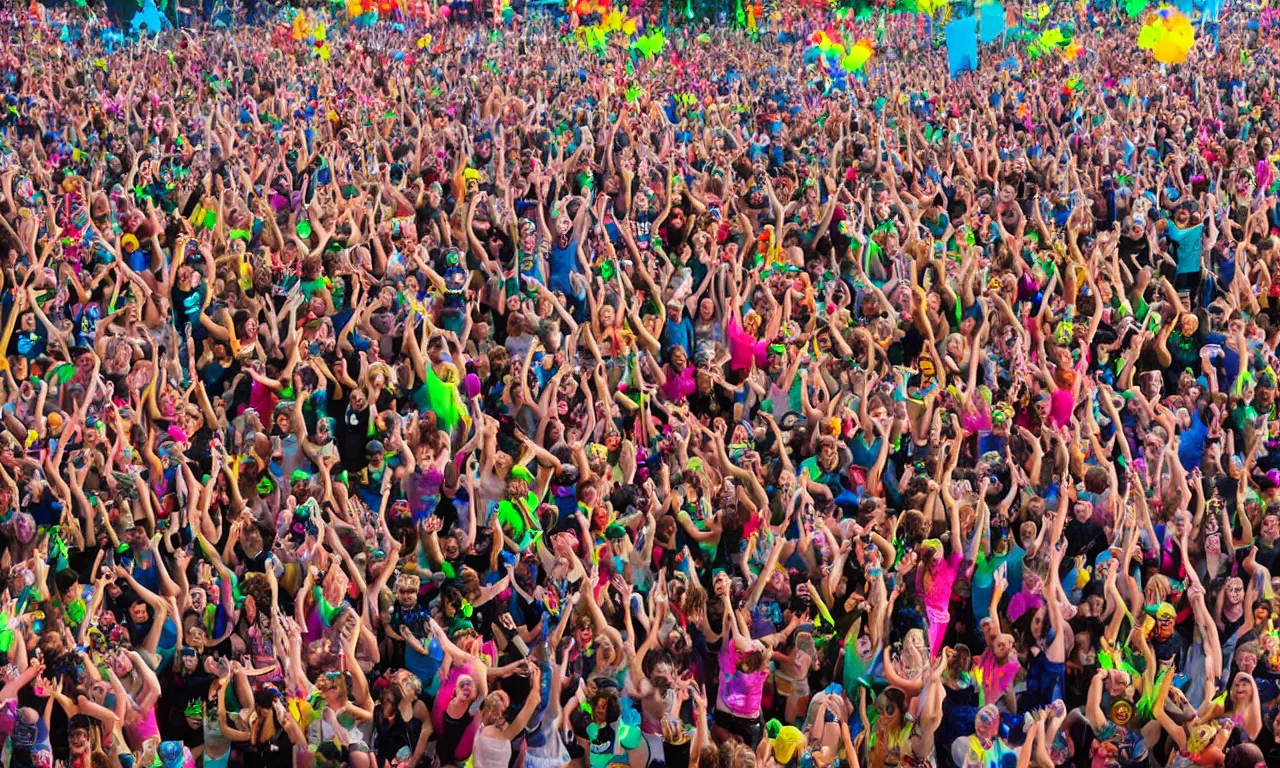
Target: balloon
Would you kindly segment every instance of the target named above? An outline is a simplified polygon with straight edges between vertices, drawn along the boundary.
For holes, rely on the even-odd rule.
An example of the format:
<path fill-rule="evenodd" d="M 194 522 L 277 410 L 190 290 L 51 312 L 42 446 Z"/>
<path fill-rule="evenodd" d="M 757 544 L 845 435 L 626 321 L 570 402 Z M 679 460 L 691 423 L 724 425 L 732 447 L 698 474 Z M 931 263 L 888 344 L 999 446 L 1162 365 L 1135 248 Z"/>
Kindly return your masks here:
<path fill-rule="evenodd" d="M 1157 61 L 1168 64 L 1180 63 L 1184 61 L 1189 51 L 1179 46 L 1178 42 L 1170 36 L 1166 35 L 1157 40 L 1152 49 L 1153 54 Z"/>
<path fill-rule="evenodd" d="M 1195 42 L 1194 30 L 1189 19 L 1182 13 L 1168 6 L 1162 6 L 1156 13 L 1148 17 L 1140 31 L 1137 42 L 1139 49 L 1151 50 L 1155 60 L 1165 64 L 1178 64 L 1184 62 Z"/>
<path fill-rule="evenodd" d="M 482 386 L 481 381 L 476 373 L 468 373 L 464 380 L 465 388 L 469 399 L 480 395 Z"/>
<path fill-rule="evenodd" d="M 1154 47 L 1155 43 L 1160 38 L 1160 33 L 1154 25 L 1143 26 L 1140 32 L 1137 40 L 1137 44 L 1140 49 L 1150 49 Z"/>
<path fill-rule="evenodd" d="M 841 62 L 843 68 L 849 72 L 855 72 L 861 70 L 874 54 L 874 49 L 870 40 L 864 37 L 850 48 L 848 54 L 844 56 Z"/>
<path fill-rule="evenodd" d="M 656 29 L 638 38 L 632 46 L 637 52 L 646 57 L 652 57 L 661 53 L 665 45 L 665 38 L 661 29 Z"/>
<path fill-rule="evenodd" d="M 1040 37 L 1040 43 L 1042 47 L 1049 48 L 1064 44 L 1066 42 L 1066 38 L 1060 28 L 1053 28 L 1044 32 Z"/>
<path fill-rule="evenodd" d="M 1174 35 L 1164 35 L 1157 41 L 1153 49 L 1153 54 L 1157 61 L 1167 64 L 1176 64 L 1184 62 L 1190 53 L 1191 45 Z"/>

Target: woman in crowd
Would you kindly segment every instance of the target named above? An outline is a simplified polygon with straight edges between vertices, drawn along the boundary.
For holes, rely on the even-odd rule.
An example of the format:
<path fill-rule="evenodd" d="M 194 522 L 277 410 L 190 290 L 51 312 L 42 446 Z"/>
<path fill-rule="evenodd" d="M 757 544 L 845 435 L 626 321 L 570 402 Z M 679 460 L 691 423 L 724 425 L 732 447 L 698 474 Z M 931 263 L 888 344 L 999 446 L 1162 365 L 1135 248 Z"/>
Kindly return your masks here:
<path fill-rule="evenodd" d="M 960 6 L 747 5 L 720 25 L 698 19 L 702 6 L 583 3 L 566 15 L 523 7 L 387 3 L 282 12 L 205 27 L 196 8 L 182 29 L 131 41 L 80 7 L 0 9 L 0 610 L 0 761 L 15 766 L 606 768 L 1248 766 L 1279 764 L 1280 630 L 1275 624 L 1280 522 L 1280 204 L 1276 12 L 1244 3 L 1192 10 L 1194 46 L 1181 61 L 1178 11 L 1108 3 L 982 5 L 981 20 L 1018 19 L 963 72 L 950 70 Z"/>

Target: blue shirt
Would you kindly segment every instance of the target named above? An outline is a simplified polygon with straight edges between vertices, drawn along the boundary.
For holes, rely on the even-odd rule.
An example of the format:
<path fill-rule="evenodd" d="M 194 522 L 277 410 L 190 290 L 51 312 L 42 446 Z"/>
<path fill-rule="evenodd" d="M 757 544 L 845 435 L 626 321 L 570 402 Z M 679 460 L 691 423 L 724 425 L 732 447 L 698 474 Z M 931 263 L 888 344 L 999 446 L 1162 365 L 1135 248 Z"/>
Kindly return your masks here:
<path fill-rule="evenodd" d="M 1178 457 L 1184 469 L 1189 472 L 1200 465 L 1204 454 L 1207 435 L 1207 426 L 1202 422 L 1198 408 L 1192 408 L 1191 413 L 1191 426 L 1181 433 L 1181 439 L 1178 450 Z"/>
<path fill-rule="evenodd" d="M 1201 259 L 1203 244 L 1202 238 L 1203 224 L 1198 224 L 1187 229 L 1183 229 L 1170 222 L 1167 229 L 1167 234 L 1171 242 L 1176 245 L 1177 267 L 1177 274 L 1187 274 L 1199 272 L 1201 268 Z"/>
<path fill-rule="evenodd" d="M 677 346 L 684 347 L 687 357 L 692 358 L 693 354 L 693 325 L 690 319 L 686 314 L 679 322 L 668 321 L 663 328 L 663 346 L 667 349 Z"/>
<path fill-rule="evenodd" d="M 994 574 L 1001 564 L 1007 564 L 1008 594 L 1017 594 L 1022 588 L 1023 561 L 1026 554 L 1024 550 L 1015 544 L 1003 555 L 980 555 L 974 571 L 971 585 L 972 591 L 971 603 L 975 620 L 980 623 L 984 619 L 989 617 L 991 596 L 994 590 Z M 1014 535 L 1010 530 L 1009 535 Z"/>
<path fill-rule="evenodd" d="M 571 240 L 565 248 L 551 247 L 548 257 L 550 277 L 548 287 L 553 291 L 559 291 L 570 297 L 573 293 L 569 279 L 572 274 L 578 272 L 577 251 L 577 241 Z"/>

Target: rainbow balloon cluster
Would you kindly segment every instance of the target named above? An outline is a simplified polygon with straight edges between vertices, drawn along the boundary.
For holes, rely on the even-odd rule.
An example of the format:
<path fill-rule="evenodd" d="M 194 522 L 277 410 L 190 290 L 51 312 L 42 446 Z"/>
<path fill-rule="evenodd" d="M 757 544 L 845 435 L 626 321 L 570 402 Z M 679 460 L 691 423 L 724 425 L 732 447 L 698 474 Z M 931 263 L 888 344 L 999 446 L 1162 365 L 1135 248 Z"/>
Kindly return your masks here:
<path fill-rule="evenodd" d="M 1060 27 L 1050 27 L 1042 32 L 1032 40 L 1028 48 L 1029 54 L 1033 59 L 1055 52 L 1059 52 L 1068 60 L 1072 60 L 1079 56 L 1083 49 L 1081 45 L 1072 40 L 1072 36 Z"/>
<path fill-rule="evenodd" d="M 570 5 L 571 11 L 580 18 L 584 18 L 593 14 L 599 14 L 602 16 L 609 14 L 609 0 L 575 0 Z"/>
<path fill-rule="evenodd" d="M 630 18 L 625 17 L 621 12 L 614 10 L 604 15 L 601 19 L 599 25 L 602 32 L 609 33 L 620 33 L 628 37 L 636 33 L 637 25 L 637 21 L 634 17 Z"/>
<path fill-rule="evenodd" d="M 1195 42 L 1194 28 L 1186 15 L 1169 6 L 1160 6 L 1158 11 L 1147 17 L 1140 31 L 1137 42 L 1139 49 L 1150 50 L 1157 61 L 1167 64 L 1179 64 L 1185 62 Z"/>
<path fill-rule="evenodd" d="M 638 20 L 634 17 L 629 18 L 617 10 L 604 10 L 601 14 L 598 23 L 591 25 L 581 25 L 575 31 L 581 50 L 594 49 L 601 55 L 605 55 L 609 41 L 624 48 L 629 46 L 634 47 L 639 40 L 632 41 L 637 32 Z M 661 50 L 660 44 L 656 49 Z M 608 7 L 601 5 L 602 9 Z"/>
<path fill-rule="evenodd" d="M 292 19 L 291 38 L 296 41 L 307 41 L 313 48 L 314 55 L 328 62 L 332 53 L 327 40 L 327 31 L 323 21 L 313 19 L 305 13 L 300 11 Z"/>
<path fill-rule="evenodd" d="M 810 37 L 811 51 L 816 50 L 819 55 L 833 65 L 837 65 L 846 72 L 856 72 L 861 70 L 873 56 L 875 52 L 872 42 L 867 38 L 863 38 L 848 46 L 841 42 L 837 33 L 820 30 Z"/>
<path fill-rule="evenodd" d="M 665 46 L 665 37 L 661 29 L 654 29 L 636 39 L 631 46 L 633 53 L 646 58 L 651 58 L 661 53 Z"/>
<path fill-rule="evenodd" d="M 399 6 L 399 0 L 345 0 L 345 7 L 349 16 L 354 19 L 358 19 L 363 23 L 371 23 L 379 17 L 390 18 Z"/>

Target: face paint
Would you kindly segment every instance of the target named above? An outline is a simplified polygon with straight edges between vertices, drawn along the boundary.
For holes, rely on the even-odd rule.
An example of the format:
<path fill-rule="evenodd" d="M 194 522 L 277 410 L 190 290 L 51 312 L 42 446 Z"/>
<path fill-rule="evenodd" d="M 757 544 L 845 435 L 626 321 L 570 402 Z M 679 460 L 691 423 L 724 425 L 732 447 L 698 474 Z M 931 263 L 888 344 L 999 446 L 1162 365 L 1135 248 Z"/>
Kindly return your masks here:
<path fill-rule="evenodd" d="M 992 739 L 998 734 L 1000 725 L 1000 715 L 997 709 L 993 706 L 984 706 L 977 714 L 975 720 L 975 729 L 978 735 L 984 739 Z"/>
<path fill-rule="evenodd" d="M 1216 734 L 1216 728 L 1208 724 L 1201 724 L 1192 728 L 1191 733 L 1188 735 L 1186 743 L 1188 753 L 1195 755 L 1204 751 L 1212 741 Z"/>
<path fill-rule="evenodd" d="M 1133 705 L 1126 700 L 1117 700 L 1112 705 L 1110 713 L 1111 720 L 1117 725 L 1126 727 L 1133 717 L 1134 711 Z"/>

